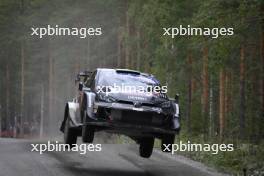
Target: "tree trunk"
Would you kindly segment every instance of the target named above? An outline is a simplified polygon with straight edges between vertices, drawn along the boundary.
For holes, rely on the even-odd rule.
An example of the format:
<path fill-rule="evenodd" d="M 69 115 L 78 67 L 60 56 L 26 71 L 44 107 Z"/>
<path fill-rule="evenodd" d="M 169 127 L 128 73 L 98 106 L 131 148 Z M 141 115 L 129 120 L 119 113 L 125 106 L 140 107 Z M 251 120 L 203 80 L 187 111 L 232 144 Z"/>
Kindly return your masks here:
<path fill-rule="evenodd" d="M 143 62 L 144 62 L 143 66 L 144 64 L 144 72 L 149 73 L 150 69 L 149 59 L 147 54 L 145 53 L 147 52 L 145 52 L 143 56 L 144 58 Z M 147 40 L 145 36 L 143 36 L 143 42 L 142 51 L 146 51 L 148 50 L 148 44 Z"/>
<path fill-rule="evenodd" d="M 75 59 L 75 66 L 74 70 L 76 75 L 80 72 L 81 66 L 80 68 L 81 62 L 80 64 L 81 60 L 80 55 L 77 55 Z M 54 74 L 54 67 L 53 69 L 54 65 L 53 63 L 51 66 L 51 68 L 53 73 L 51 74 Z M 52 58 L 51 57 L 51 62 L 54 62 Z M 80 48 L 79 46 L 78 48 Z"/>
<path fill-rule="evenodd" d="M 40 109 L 40 131 L 39 135 L 41 135 L 38 137 L 42 138 L 43 136 L 44 119 L 44 86 L 42 83 L 41 88 L 41 95 L 40 104 L 41 102 Z"/>
<path fill-rule="evenodd" d="M 87 52 L 86 56 L 87 54 L 86 58 L 87 56 L 86 63 L 86 67 L 90 69 L 89 70 L 93 69 L 91 67 L 91 40 L 87 40 Z"/>
<path fill-rule="evenodd" d="M 225 102 L 224 112 L 225 116 L 225 121 L 227 120 L 229 111 L 229 92 L 230 92 L 229 88 L 230 76 L 230 72 L 228 71 L 226 71 L 225 76 L 225 92 L 224 90 L 225 96 L 224 96 L 225 98 L 224 100 Z M 227 126 L 226 121 L 225 123 L 226 125 L 224 126 Z"/>
<path fill-rule="evenodd" d="M 240 51 L 240 116 L 239 125 L 240 129 L 239 133 L 240 139 L 245 139 L 245 50 L 244 45 L 242 45 Z"/>
<path fill-rule="evenodd" d="M 190 134 L 191 130 L 190 131 L 191 127 L 190 125 L 191 119 L 192 103 L 192 78 L 193 80 L 192 75 L 192 55 L 190 51 L 188 51 L 187 63 L 188 63 L 187 69 L 189 77 L 188 75 L 188 95 L 187 112 L 186 118 L 187 124 L 187 133 Z"/>
<path fill-rule="evenodd" d="M 127 69 L 130 68 L 130 53 L 129 44 L 128 40 L 129 42 L 130 30 L 130 21 L 128 13 L 128 10 L 127 11 L 126 9 L 126 36 L 127 34 L 125 45 L 125 66 Z M 127 10 L 128 9 L 128 4 L 127 6 Z"/>
<path fill-rule="evenodd" d="M 24 123 L 27 119 L 25 119 L 24 114 L 24 102 L 25 86 L 24 84 L 25 80 L 25 73 L 24 69 L 25 61 L 25 51 L 24 47 L 25 41 L 23 37 L 20 44 L 21 46 L 20 50 L 21 54 L 20 56 L 21 62 L 21 91 L 20 96 L 21 94 L 20 101 L 20 119 L 21 133 L 20 133 L 23 137 L 24 133 L 24 127 L 23 129 Z M 24 9 L 25 3 L 24 5 L 24 0 L 21 0 L 20 3 L 20 12 L 22 17 L 24 13 Z"/>
<path fill-rule="evenodd" d="M 223 69 L 223 68 L 220 69 L 219 80 L 219 134 L 220 140 L 222 140 L 224 136 L 225 120 L 225 73 Z"/>
<path fill-rule="evenodd" d="M 208 81 L 209 83 L 208 66 L 208 47 L 205 43 L 205 45 L 203 49 L 203 62 L 202 79 L 202 96 L 201 100 L 202 106 L 202 115 L 204 119 L 204 135 L 206 136 L 208 132 L 208 116 L 209 98 L 209 88 Z"/>
<path fill-rule="evenodd" d="M 10 72 L 9 65 L 7 62 L 6 69 L 6 83 L 5 81 L 6 87 L 6 115 L 5 120 L 6 118 L 6 125 L 4 125 L 8 128 L 9 128 L 10 122 L 10 117 L 11 119 L 10 114 Z"/>
<path fill-rule="evenodd" d="M 51 127 L 53 123 L 52 123 L 54 115 L 53 117 L 53 104 L 54 106 L 53 102 L 54 98 L 52 97 L 54 96 L 53 93 L 53 86 L 54 80 L 53 82 L 54 67 L 54 63 L 53 59 L 51 55 L 51 42 L 49 39 L 48 47 L 48 51 L 49 67 L 49 91 L 48 95 L 49 99 L 49 115 L 48 126 L 48 130 L 50 133 L 52 129 Z"/>
<path fill-rule="evenodd" d="M 214 127 L 215 122 L 214 119 L 214 97 L 213 86 L 213 82 L 211 77 L 210 80 L 210 84 L 209 88 L 210 86 L 209 95 L 209 132 L 208 130 L 209 134 L 209 137 L 213 137 Z"/>
<path fill-rule="evenodd" d="M 26 117 L 24 117 L 24 102 L 25 86 L 24 84 L 25 80 L 25 69 L 24 71 L 25 58 L 24 43 L 25 42 L 21 41 L 21 94 L 20 111 L 20 123 L 22 128 L 21 129 L 21 133 L 22 137 L 24 134 L 24 130 L 23 125 L 24 127 L 24 122 L 28 122 L 27 121 Z"/>
<path fill-rule="evenodd" d="M 261 114 L 259 124 L 260 125 L 259 128 L 258 136 L 262 139 L 264 139 L 264 134 L 263 130 L 264 118 L 264 78 L 263 80 L 264 74 L 264 2 L 261 3 L 260 13 L 262 18 L 261 25 L 261 30 L 260 47 L 260 61 L 261 65 L 260 88 L 260 106 Z"/>
<path fill-rule="evenodd" d="M 137 70 L 140 70 L 140 62 L 141 54 L 140 41 L 141 33 L 140 35 L 140 30 L 138 27 L 136 32 L 137 38 L 136 36 L 137 40 L 137 44 L 136 42 L 137 52 L 137 59 L 136 66 Z"/>
<path fill-rule="evenodd" d="M 224 76 L 224 82 L 225 80 L 224 87 L 224 125 L 225 123 L 224 128 L 225 134 L 223 135 L 227 135 L 228 129 L 228 124 L 227 124 L 229 113 L 232 111 L 230 111 L 231 89 L 230 83 L 231 79 L 231 74 L 230 70 L 226 70 Z"/>
<path fill-rule="evenodd" d="M 119 31 L 117 35 L 117 67 L 120 68 L 121 66 L 121 59 L 122 55 L 121 57 L 122 47 L 122 33 L 120 28 L 119 27 Z"/>

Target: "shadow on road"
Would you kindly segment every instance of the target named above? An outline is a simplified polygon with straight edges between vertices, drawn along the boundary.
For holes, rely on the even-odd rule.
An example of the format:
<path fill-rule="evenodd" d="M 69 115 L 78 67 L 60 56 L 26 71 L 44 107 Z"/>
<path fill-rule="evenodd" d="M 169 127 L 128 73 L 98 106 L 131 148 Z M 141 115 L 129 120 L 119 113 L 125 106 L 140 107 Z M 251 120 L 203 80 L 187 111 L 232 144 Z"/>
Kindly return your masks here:
<path fill-rule="evenodd" d="M 85 166 L 80 159 L 80 161 L 73 161 L 70 155 L 69 156 L 66 152 L 65 155 L 60 154 L 62 153 L 51 152 L 46 153 L 53 156 L 52 157 L 59 161 L 63 168 L 74 175 L 99 176 L 136 176 L 151 176 L 153 175 L 148 172 L 146 172 L 142 170 L 134 170 L 124 169 L 121 165 L 120 168 L 114 168 L 104 167 L 104 163 L 103 161 L 97 166 L 91 165 L 93 166 Z M 70 154 L 72 154 L 70 151 L 69 155 Z"/>
<path fill-rule="evenodd" d="M 88 175 L 105 176 L 136 176 L 134 175 L 141 176 L 151 176 L 151 174 L 140 171 L 136 171 L 132 170 L 131 171 L 127 170 L 115 170 L 103 168 L 101 169 L 84 168 L 80 168 L 73 166 L 67 166 L 67 169 L 77 175 L 79 174 L 80 175 L 84 174 Z"/>

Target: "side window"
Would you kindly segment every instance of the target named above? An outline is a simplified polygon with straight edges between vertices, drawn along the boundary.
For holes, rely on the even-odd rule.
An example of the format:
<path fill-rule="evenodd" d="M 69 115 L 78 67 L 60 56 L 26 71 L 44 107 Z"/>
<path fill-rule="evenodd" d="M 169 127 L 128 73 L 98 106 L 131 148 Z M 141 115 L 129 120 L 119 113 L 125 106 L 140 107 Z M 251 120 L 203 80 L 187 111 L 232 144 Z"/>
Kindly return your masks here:
<path fill-rule="evenodd" d="M 93 73 L 93 77 L 92 77 L 90 86 L 91 90 L 94 90 L 95 88 L 95 81 L 96 71 L 94 75 Z"/>
<path fill-rule="evenodd" d="M 94 85 L 96 72 L 97 71 L 93 72 L 90 78 L 86 81 L 85 85 L 93 90 L 94 89 Z"/>

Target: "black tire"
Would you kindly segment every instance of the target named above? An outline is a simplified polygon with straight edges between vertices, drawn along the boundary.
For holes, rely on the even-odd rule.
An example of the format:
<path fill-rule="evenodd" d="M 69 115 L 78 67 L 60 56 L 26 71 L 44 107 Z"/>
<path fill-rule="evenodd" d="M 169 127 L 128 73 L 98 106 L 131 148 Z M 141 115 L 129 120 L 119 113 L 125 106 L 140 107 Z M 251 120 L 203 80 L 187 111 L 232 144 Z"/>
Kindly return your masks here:
<path fill-rule="evenodd" d="M 161 140 L 161 150 L 164 152 L 171 152 L 172 149 L 172 144 L 174 144 L 175 136 L 176 135 L 165 135 L 167 136 L 163 136 L 163 138 Z M 171 145 L 169 145 L 170 143 Z M 166 146 L 168 147 L 165 147 Z"/>
<path fill-rule="evenodd" d="M 86 125 L 84 124 L 87 122 L 87 118 L 86 109 L 85 111 L 86 107 L 87 99 L 85 95 L 84 98 L 84 99 L 81 106 L 81 117 L 83 125 L 82 128 L 82 141 L 85 143 L 92 143 L 94 139 L 94 134 L 95 132 L 94 127 Z"/>
<path fill-rule="evenodd" d="M 80 113 L 82 124 L 85 120 L 86 110 L 86 100 L 87 102 L 86 98 L 87 100 L 86 95 L 84 95 L 83 100 L 81 104 Z"/>
<path fill-rule="evenodd" d="M 145 138 L 141 139 L 139 148 L 139 152 L 140 156 L 144 158 L 148 158 L 152 155 L 154 143 L 154 138 L 152 137 L 147 137 L 149 138 Z"/>
<path fill-rule="evenodd" d="M 75 130 L 70 127 L 69 117 L 67 117 L 64 128 L 64 140 L 65 144 L 69 144 L 70 146 L 71 149 L 75 143 L 76 145 L 77 141 L 77 135 Z"/>
<path fill-rule="evenodd" d="M 94 139 L 94 134 L 95 132 L 93 127 L 92 126 L 84 125 L 83 124 L 82 131 L 82 141 L 85 143 L 92 143 Z"/>

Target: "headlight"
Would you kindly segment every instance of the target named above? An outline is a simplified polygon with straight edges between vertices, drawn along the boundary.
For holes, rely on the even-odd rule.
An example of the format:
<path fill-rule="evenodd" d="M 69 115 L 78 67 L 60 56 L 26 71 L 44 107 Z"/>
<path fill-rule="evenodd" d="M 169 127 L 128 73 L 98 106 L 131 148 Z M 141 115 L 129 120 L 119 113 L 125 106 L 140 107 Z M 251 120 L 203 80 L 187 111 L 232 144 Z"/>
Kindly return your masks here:
<path fill-rule="evenodd" d="M 166 101 L 166 102 L 161 103 L 161 108 L 170 108 L 171 106 L 171 102 L 170 101 Z"/>
<path fill-rule="evenodd" d="M 98 96 L 99 100 L 110 103 L 113 102 L 117 101 L 116 100 L 116 99 L 110 96 L 108 96 L 104 94 L 99 94 Z"/>
<path fill-rule="evenodd" d="M 93 108 L 93 112 L 96 113 L 97 113 L 98 107 L 98 105 L 94 105 Z"/>

